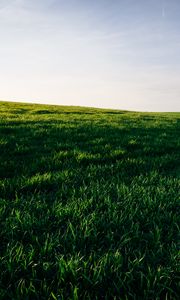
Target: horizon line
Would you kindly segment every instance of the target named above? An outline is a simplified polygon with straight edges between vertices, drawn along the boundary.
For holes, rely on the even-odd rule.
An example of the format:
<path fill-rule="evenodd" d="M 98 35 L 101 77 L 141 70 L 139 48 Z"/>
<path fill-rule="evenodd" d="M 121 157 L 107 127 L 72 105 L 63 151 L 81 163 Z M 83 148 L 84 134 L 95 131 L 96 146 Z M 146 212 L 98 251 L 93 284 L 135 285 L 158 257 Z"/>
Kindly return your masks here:
<path fill-rule="evenodd" d="M 27 101 L 23 100 L 18 101 L 16 100 L 8 100 L 0 99 L 0 102 L 11 103 L 33 105 L 50 106 L 67 107 L 72 107 L 87 108 L 92 109 L 107 110 L 120 111 L 140 113 L 180 113 L 180 111 L 153 111 L 137 110 L 133 110 L 117 108 L 105 107 L 100 107 L 81 105 L 69 105 L 50 103 L 34 102 L 35 100 L 31 100 Z M 38 101 L 40 101 L 40 100 L 36 100 Z"/>

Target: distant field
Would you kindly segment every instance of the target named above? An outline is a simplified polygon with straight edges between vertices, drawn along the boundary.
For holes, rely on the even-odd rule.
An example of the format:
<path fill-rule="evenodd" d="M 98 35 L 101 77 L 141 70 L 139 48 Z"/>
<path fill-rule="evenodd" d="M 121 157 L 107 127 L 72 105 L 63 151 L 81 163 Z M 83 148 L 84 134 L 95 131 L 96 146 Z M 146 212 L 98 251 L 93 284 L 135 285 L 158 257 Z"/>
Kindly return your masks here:
<path fill-rule="evenodd" d="M 178 272 L 179 268 L 178 259 L 179 216 L 180 164 L 180 113 L 143 113 L 75 107 L 21 104 L 0 102 L 0 299 L 10 300 L 32 300 L 101 299 L 129 300 L 178 299 L 180 294 Z"/>

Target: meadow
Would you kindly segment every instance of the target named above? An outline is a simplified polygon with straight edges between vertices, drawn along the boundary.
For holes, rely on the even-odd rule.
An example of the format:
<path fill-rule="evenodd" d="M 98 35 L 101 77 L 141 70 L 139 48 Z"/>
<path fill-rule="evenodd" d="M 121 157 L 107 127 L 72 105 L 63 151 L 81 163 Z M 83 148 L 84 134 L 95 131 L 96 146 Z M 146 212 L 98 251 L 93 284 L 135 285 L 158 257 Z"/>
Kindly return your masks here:
<path fill-rule="evenodd" d="M 179 299 L 180 290 L 179 283 L 179 242 L 180 156 L 180 113 L 145 113 L 77 107 L 39 105 L 2 102 L 0 104 L 0 299 L 11 300 L 52 300 L 81 299 L 90 300 L 103 299 L 128 300 Z"/>

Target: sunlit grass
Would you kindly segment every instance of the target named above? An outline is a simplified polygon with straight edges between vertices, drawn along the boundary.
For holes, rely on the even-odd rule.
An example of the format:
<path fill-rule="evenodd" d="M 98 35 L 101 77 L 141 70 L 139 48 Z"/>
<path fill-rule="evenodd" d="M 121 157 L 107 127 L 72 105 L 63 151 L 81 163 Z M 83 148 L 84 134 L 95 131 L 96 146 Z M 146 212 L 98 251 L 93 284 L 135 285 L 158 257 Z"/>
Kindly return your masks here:
<path fill-rule="evenodd" d="M 0 239 L 0 299 L 118 299 L 179 299 L 178 256 L 179 221 L 180 151 L 180 113 L 144 113 L 76 107 L 36 105 L 0 102 L 0 218 L 1 222 Z"/>

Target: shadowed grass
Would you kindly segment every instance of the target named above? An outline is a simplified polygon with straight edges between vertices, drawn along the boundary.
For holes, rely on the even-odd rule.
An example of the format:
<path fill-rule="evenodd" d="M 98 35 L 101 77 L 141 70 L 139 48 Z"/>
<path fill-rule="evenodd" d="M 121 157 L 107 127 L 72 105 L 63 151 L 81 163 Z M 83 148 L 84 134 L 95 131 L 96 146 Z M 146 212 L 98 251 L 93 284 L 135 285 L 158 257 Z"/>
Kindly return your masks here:
<path fill-rule="evenodd" d="M 179 292 L 178 261 L 179 218 L 180 148 L 180 113 L 144 113 L 76 107 L 21 104 L 0 102 L 0 219 L 1 223 L 0 240 L 0 299 L 138 299 L 178 299 Z"/>

